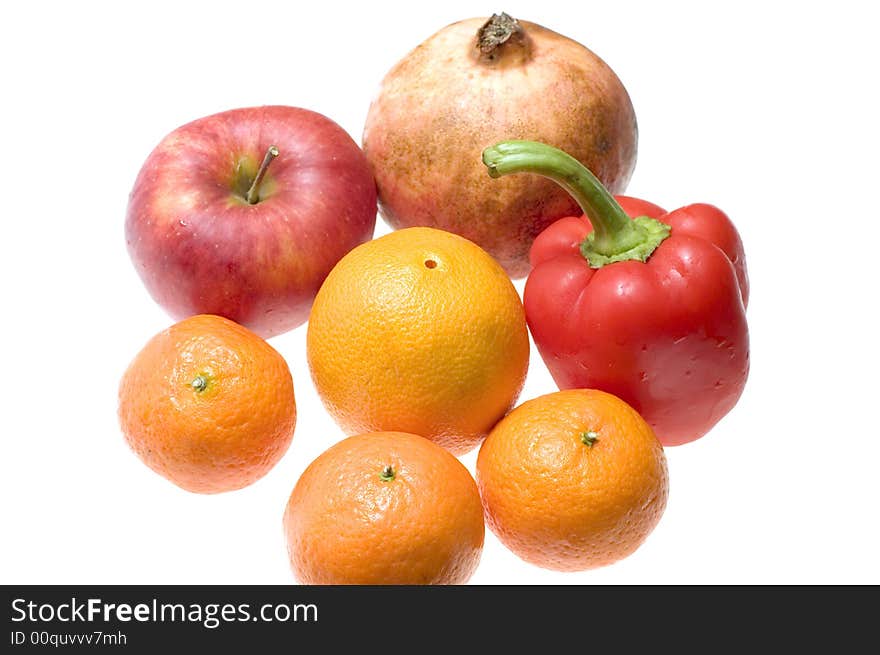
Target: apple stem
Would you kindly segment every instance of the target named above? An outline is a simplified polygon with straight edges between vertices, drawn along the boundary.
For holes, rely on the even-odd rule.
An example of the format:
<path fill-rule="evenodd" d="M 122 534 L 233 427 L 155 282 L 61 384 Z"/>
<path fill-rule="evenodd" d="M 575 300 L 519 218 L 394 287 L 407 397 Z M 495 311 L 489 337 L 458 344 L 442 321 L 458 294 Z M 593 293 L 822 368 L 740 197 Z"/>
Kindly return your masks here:
<path fill-rule="evenodd" d="M 279 151 L 276 145 L 271 145 L 268 149 L 258 170 L 257 174 L 246 195 L 246 199 L 249 204 L 256 204 L 259 200 L 259 188 L 269 165 L 275 157 L 279 156 Z"/>

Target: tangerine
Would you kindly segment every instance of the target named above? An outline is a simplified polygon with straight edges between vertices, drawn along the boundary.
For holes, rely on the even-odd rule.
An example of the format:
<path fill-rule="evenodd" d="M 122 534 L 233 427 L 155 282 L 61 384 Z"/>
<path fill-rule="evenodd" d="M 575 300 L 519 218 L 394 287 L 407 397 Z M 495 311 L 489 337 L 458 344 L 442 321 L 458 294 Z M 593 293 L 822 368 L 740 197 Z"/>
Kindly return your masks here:
<path fill-rule="evenodd" d="M 299 581 L 305 584 L 462 584 L 470 578 L 479 563 L 484 539 L 484 520 L 477 486 L 467 469 L 450 453 L 425 438 L 408 433 L 384 432 L 351 436 L 329 448 L 308 466 L 292 490 L 283 518 L 292 570 Z"/>
<path fill-rule="evenodd" d="M 181 321 L 153 337 L 133 360 L 123 376 L 119 389 L 119 417 L 122 431 L 130 447 L 147 466 L 184 489 L 200 493 L 216 493 L 245 487 L 265 475 L 285 453 L 291 441 L 296 421 L 296 407 L 292 377 L 284 358 L 263 339 L 243 326 L 216 315 L 197 315 Z"/>
<path fill-rule="evenodd" d="M 502 543 L 522 559 L 545 568 L 564 571 L 589 569 L 610 564 L 632 554 L 653 530 L 665 510 L 668 494 L 668 474 L 664 451 L 649 425 L 625 401 L 603 391 L 578 389 L 552 393 L 527 401 L 512 411 L 490 432 L 477 457 L 477 478 L 488 525 Z"/>

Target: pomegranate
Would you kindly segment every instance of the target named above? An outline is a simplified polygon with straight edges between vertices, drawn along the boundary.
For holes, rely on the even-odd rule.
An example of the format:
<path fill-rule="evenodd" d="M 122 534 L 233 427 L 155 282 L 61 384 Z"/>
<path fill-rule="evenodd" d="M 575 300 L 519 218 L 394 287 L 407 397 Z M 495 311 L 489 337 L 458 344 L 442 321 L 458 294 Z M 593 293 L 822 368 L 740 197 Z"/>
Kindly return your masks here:
<path fill-rule="evenodd" d="M 451 24 L 430 37 L 391 69 L 369 109 L 363 136 L 364 149 L 377 181 L 380 213 L 391 227 L 430 226 L 454 232 L 476 242 L 496 258 L 512 278 L 523 277 L 529 272 L 528 252 L 534 238 L 554 220 L 581 212 L 570 196 L 555 183 L 539 176 L 514 176 L 500 180 L 490 180 L 481 161 L 481 150 L 501 140 L 518 139 L 546 142 L 569 153 L 590 169 L 613 194 L 623 192 L 634 169 L 637 147 L 637 124 L 631 101 L 621 81 L 607 64 L 582 44 L 534 23 L 516 20 L 504 13 L 488 18 L 475 18 Z"/>

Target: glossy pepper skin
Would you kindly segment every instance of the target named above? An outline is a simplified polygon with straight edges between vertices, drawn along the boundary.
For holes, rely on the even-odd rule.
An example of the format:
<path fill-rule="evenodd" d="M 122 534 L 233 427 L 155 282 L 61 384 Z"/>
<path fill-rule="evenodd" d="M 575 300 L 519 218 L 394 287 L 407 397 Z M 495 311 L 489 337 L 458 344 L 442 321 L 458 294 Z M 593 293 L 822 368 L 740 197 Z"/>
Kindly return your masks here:
<path fill-rule="evenodd" d="M 633 406 L 652 426 L 665 446 L 684 444 L 703 436 L 738 402 L 749 372 L 749 338 L 745 312 L 749 290 L 743 245 L 732 222 L 719 208 L 696 203 L 668 213 L 648 201 L 625 197 L 613 198 L 579 162 L 548 146 L 526 142 L 504 142 L 486 150 L 484 160 L 493 176 L 529 171 L 550 177 L 569 190 L 580 204 L 586 216 L 563 218 L 551 225 L 535 241 L 530 255 L 533 268 L 525 287 L 524 302 L 528 323 L 538 349 L 559 388 L 594 388 L 613 393 Z"/>

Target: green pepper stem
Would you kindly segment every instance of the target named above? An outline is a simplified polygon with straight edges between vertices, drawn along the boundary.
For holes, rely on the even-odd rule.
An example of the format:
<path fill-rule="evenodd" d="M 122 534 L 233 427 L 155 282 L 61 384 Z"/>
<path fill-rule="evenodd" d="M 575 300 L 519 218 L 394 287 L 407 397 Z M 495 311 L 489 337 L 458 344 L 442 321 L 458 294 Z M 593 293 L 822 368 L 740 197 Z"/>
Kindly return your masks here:
<path fill-rule="evenodd" d="M 632 220 L 592 172 L 573 157 L 554 147 L 538 142 L 510 140 L 501 142 L 484 150 L 482 158 L 490 176 L 494 178 L 521 172 L 533 173 L 549 178 L 564 188 L 577 202 L 593 227 L 593 231 L 581 246 L 581 251 L 592 267 L 597 268 L 609 263 L 634 259 L 644 261 L 669 234 L 669 227 L 655 219 L 640 216 Z"/>

